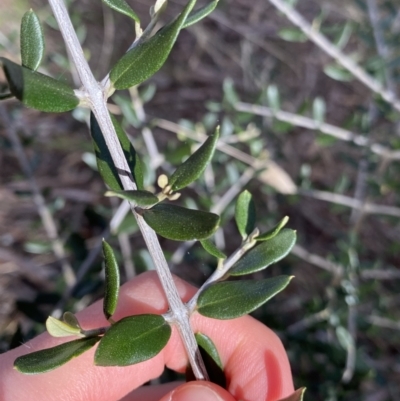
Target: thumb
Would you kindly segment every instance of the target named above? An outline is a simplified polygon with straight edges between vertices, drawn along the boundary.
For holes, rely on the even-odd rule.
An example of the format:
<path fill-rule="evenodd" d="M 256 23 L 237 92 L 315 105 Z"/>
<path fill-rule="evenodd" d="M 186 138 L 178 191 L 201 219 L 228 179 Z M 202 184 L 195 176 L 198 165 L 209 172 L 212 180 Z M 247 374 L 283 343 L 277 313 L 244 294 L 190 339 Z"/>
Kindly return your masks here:
<path fill-rule="evenodd" d="M 184 384 L 176 388 L 172 391 L 163 397 L 160 401 L 235 401 L 235 398 L 225 390 L 215 384 L 209 382 L 205 382 L 193 381 Z"/>

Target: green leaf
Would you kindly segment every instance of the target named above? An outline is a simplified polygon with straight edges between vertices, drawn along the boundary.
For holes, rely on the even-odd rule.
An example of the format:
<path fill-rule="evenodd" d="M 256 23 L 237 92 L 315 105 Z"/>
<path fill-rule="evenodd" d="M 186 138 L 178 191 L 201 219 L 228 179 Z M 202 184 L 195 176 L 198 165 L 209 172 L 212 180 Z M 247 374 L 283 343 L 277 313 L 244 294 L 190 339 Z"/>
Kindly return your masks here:
<path fill-rule="evenodd" d="M 110 245 L 103 239 L 103 253 L 105 261 L 105 293 L 103 303 L 103 313 L 108 320 L 114 313 L 116 309 L 118 301 L 120 282 L 119 268 L 113 251 Z"/>
<path fill-rule="evenodd" d="M 243 239 L 247 238 L 251 234 L 255 227 L 256 214 L 254 202 L 251 193 L 245 189 L 239 196 L 236 203 L 235 210 L 235 218 L 238 229 Z"/>
<path fill-rule="evenodd" d="M 24 14 L 21 22 L 20 39 L 21 55 L 22 65 L 25 67 L 34 71 L 38 68 L 43 57 L 45 45 L 42 27 L 38 17 L 32 9 Z"/>
<path fill-rule="evenodd" d="M 279 400 L 277 401 L 303 401 L 304 394 L 306 390 L 306 388 L 304 387 L 297 390 L 289 396 Z"/>
<path fill-rule="evenodd" d="M 97 162 L 98 169 L 105 183 L 114 191 L 122 191 L 123 188 L 116 169 L 100 128 L 94 115 L 91 112 L 90 123 L 91 133 L 93 141 Z M 111 115 L 111 118 L 126 159 L 130 168 L 138 189 L 143 189 L 143 175 L 142 164 L 133 146 L 129 140 L 126 134 L 114 116 Z"/>
<path fill-rule="evenodd" d="M 275 113 L 279 111 L 281 107 L 280 96 L 279 91 L 276 85 L 269 85 L 267 89 L 267 99 L 269 107 L 275 112 Z"/>
<path fill-rule="evenodd" d="M 184 208 L 179 206 L 168 204 L 158 204 L 150 209 L 143 209 L 139 211 L 149 226 L 161 236 L 170 239 L 180 241 L 184 241 L 205 239 L 212 235 L 217 229 L 221 218 L 217 215 L 212 213 Z"/>
<path fill-rule="evenodd" d="M 113 196 L 121 198 L 129 201 L 134 203 L 139 206 L 150 206 L 155 204 L 159 202 L 158 197 L 151 192 L 143 190 L 129 190 L 127 191 L 107 191 L 105 195 L 110 197 Z"/>
<path fill-rule="evenodd" d="M 285 229 L 269 240 L 261 243 L 248 251 L 239 261 L 235 263 L 229 272 L 230 275 L 235 276 L 244 275 L 260 271 L 284 258 L 290 251 L 294 245 L 296 240 L 296 232 L 290 229 Z"/>
<path fill-rule="evenodd" d="M 196 11 L 190 14 L 185 21 L 184 26 L 183 24 L 182 29 L 190 26 L 198 22 L 209 15 L 216 7 L 219 1 L 220 0 L 215 0 L 210 2 L 210 3 Z"/>
<path fill-rule="evenodd" d="M 85 337 L 81 332 L 80 327 L 76 327 L 68 324 L 67 322 L 59 320 L 51 316 L 49 316 L 46 321 L 46 328 L 49 334 L 54 337 L 78 336 Z"/>
<path fill-rule="evenodd" d="M 133 19 L 135 22 L 140 23 L 140 20 L 138 16 L 133 10 L 126 2 L 125 0 L 102 0 L 104 3 L 112 9 Z"/>
<path fill-rule="evenodd" d="M 293 42 L 298 42 L 302 43 L 307 42 L 308 38 L 300 29 L 296 28 L 283 28 L 278 31 L 278 36 L 284 40 L 286 41 Z"/>
<path fill-rule="evenodd" d="M 190 0 L 179 16 L 169 24 L 164 27 L 148 40 L 139 44 L 127 52 L 116 64 L 111 70 L 110 75 L 110 79 L 116 89 L 125 89 L 137 85 L 146 80 L 156 73 L 162 66 L 165 62 L 188 15 L 196 3 L 196 0 Z"/>
<path fill-rule="evenodd" d="M 227 388 L 226 378 L 223 369 L 222 363 L 217 350 L 214 344 L 210 338 L 204 334 L 200 333 L 196 333 L 195 335 L 199 348 L 200 353 L 203 359 L 206 370 L 209 376 L 209 380 L 223 388 Z M 191 381 L 195 380 L 195 376 L 189 366 L 186 372 L 186 380 Z"/>
<path fill-rule="evenodd" d="M 221 251 L 220 251 L 210 239 L 206 239 L 200 241 L 201 244 L 206 251 L 213 256 L 214 256 L 219 259 L 225 259 L 228 257 Z"/>
<path fill-rule="evenodd" d="M 75 315 L 73 313 L 66 311 L 68 312 L 64 312 L 63 317 L 63 321 L 70 326 L 81 329 L 79 322 Z"/>
<path fill-rule="evenodd" d="M 321 124 L 325 121 L 326 107 L 325 100 L 320 97 L 316 97 L 314 100 L 312 107 L 313 109 L 313 117 L 315 121 Z"/>
<path fill-rule="evenodd" d="M 273 278 L 262 280 L 245 280 L 230 282 L 220 282 L 212 285 L 204 290 L 200 295 L 197 302 L 198 312 L 204 316 L 223 320 L 236 318 L 247 314 L 255 310 L 284 289 L 289 283 L 292 277 L 286 276 L 279 276 Z"/>
<path fill-rule="evenodd" d="M 289 221 L 289 217 L 285 216 L 278 224 L 271 229 L 269 230 L 265 233 L 261 234 L 254 239 L 257 241 L 266 241 L 271 239 L 277 235 L 287 223 Z"/>
<path fill-rule="evenodd" d="M 50 77 L 16 64 L 6 58 L 0 57 L 0 61 L 8 82 L 11 93 L 25 105 L 38 110 L 46 112 L 63 112 L 71 110 L 78 106 L 79 100 L 75 95 L 73 88 L 66 84 Z"/>
<path fill-rule="evenodd" d="M 218 352 L 214 344 L 210 338 L 206 335 L 202 333 L 199 332 L 195 334 L 195 337 L 198 345 L 210 355 L 212 359 L 213 359 L 220 369 L 223 369 L 222 361 L 221 360 Z"/>
<path fill-rule="evenodd" d="M 95 354 L 95 364 L 99 366 L 125 366 L 139 363 L 154 357 L 166 346 L 171 334 L 171 328 L 161 315 L 145 314 L 141 315 L 127 317 L 115 323 L 106 333 L 100 342 Z"/>
<path fill-rule="evenodd" d="M 331 78 L 338 81 L 347 82 L 351 81 L 355 78 L 353 76 L 348 70 L 337 64 L 328 64 L 323 69 L 325 74 Z"/>
<path fill-rule="evenodd" d="M 168 183 L 174 192 L 187 186 L 198 178 L 204 171 L 207 165 L 211 159 L 214 153 L 219 136 L 219 129 L 218 127 L 214 134 L 207 139 L 183 164 L 178 167 L 169 179 Z"/>
<path fill-rule="evenodd" d="M 33 374 L 44 373 L 55 369 L 63 365 L 75 357 L 80 355 L 94 346 L 100 338 L 98 337 L 91 337 L 76 340 L 69 342 L 50 348 L 28 354 L 17 358 L 14 363 L 14 368 L 18 370 L 19 372 L 27 374 Z"/>

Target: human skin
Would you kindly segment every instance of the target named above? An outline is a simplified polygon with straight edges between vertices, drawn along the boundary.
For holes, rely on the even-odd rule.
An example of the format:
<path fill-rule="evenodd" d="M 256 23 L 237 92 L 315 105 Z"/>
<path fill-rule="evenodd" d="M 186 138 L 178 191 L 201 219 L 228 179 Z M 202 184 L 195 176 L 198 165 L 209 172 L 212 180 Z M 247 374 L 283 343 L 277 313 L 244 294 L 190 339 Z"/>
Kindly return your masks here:
<path fill-rule="evenodd" d="M 236 400 L 255 401 L 276 401 L 289 395 L 294 391 L 290 367 L 286 353 L 280 340 L 270 329 L 251 317 L 247 316 L 231 320 L 218 320 L 207 318 L 195 313 L 190 319 L 195 332 L 202 332 L 211 338 L 219 352 L 227 379 L 228 386 L 227 391 L 211 383 L 201 382 L 191 382 L 184 384 L 174 383 L 157 387 L 146 386 L 140 387 L 145 383 L 160 376 L 166 366 L 170 369 L 184 373 L 187 363 L 187 357 L 179 336 L 175 328 L 167 345 L 159 354 L 150 360 L 127 367 L 97 367 L 93 362 L 95 347 L 59 368 L 47 373 L 36 375 L 24 375 L 13 369 L 13 362 L 18 356 L 60 344 L 67 339 L 52 338 L 49 334 L 44 333 L 25 344 L 0 356 L 0 401 L 115 401 L 119 400 L 128 401 L 134 400 L 147 401 L 204 401 L 213 400 L 232 401 Z M 113 319 L 118 320 L 126 316 L 147 313 L 161 314 L 167 311 L 167 302 L 157 275 L 153 271 L 138 276 L 121 287 L 118 307 Z M 76 315 L 85 330 L 109 325 L 102 314 L 102 304 L 100 300 Z M 173 277 L 181 297 L 186 303 L 194 294 L 197 289 L 178 278 Z"/>

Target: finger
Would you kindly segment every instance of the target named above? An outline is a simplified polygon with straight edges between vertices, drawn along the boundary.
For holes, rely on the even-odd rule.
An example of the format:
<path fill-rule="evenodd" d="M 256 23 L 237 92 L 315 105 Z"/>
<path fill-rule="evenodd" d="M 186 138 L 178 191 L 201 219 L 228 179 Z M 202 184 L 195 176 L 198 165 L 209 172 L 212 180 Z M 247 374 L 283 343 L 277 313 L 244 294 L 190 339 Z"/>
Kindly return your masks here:
<path fill-rule="evenodd" d="M 188 382 L 178 387 L 159 400 L 162 401 L 235 401 L 232 395 L 225 390 L 218 386 L 212 383 L 208 382 Z"/>
<path fill-rule="evenodd" d="M 13 401 L 27 397 L 33 401 L 39 400 L 43 401 L 55 399 L 73 401 L 83 400 L 87 401 L 118 400 L 131 390 L 160 375 L 165 365 L 175 370 L 184 371 L 187 361 L 184 350 L 179 337 L 174 329 L 167 347 L 155 357 L 148 361 L 128 367 L 97 367 L 93 365 L 94 350 L 89 351 L 60 368 L 42 375 L 24 376 L 12 369 L 12 363 L 17 356 L 59 344 L 63 340 L 52 338 L 45 333 L 23 346 L 0 357 L 0 375 L 3 379 L 0 384 L 0 395 L 6 401 Z M 227 321 L 219 321 L 195 315 L 192 320 L 195 328 L 209 336 L 215 343 L 221 355 L 229 381 L 229 390 L 237 399 L 256 400 L 272 400 L 289 395 L 293 388 L 289 365 L 285 352 L 278 338 L 264 326 L 249 317 Z M 167 309 L 167 304 L 159 281 L 154 273 L 147 273 L 139 276 L 121 288 L 120 302 L 115 316 L 117 320 L 127 315 L 145 313 L 164 313 Z M 78 314 L 79 319 L 86 330 L 108 324 L 102 314 L 102 305 L 98 302 Z M 174 281 L 183 300 L 188 301 L 196 289 L 176 277 Z"/>
<path fill-rule="evenodd" d="M 166 383 L 159 385 L 146 385 L 138 388 L 127 395 L 119 401 L 158 401 L 164 396 L 171 393 L 174 389 L 183 384 L 182 382 L 174 382 Z"/>

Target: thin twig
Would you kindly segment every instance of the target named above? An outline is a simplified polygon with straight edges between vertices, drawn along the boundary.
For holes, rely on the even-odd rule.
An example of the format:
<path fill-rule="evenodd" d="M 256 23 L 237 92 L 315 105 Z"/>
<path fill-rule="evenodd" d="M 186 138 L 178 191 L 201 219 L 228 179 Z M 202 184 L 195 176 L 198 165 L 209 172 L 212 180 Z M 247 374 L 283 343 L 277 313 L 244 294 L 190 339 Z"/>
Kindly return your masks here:
<path fill-rule="evenodd" d="M 400 160 L 400 151 L 393 151 L 377 143 L 369 143 L 368 139 L 364 136 L 342 128 L 326 123 L 317 121 L 313 119 L 296 114 L 280 110 L 275 111 L 268 107 L 238 102 L 234 106 L 237 111 L 252 113 L 257 115 L 274 118 L 280 121 L 289 123 L 295 126 L 317 131 L 331 136 L 344 141 L 352 142 L 356 145 L 363 147 L 368 147 L 373 153 L 391 160 Z"/>
<path fill-rule="evenodd" d="M 390 52 L 388 47 L 385 41 L 384 35 L 380 26 L 379 19 L 379 12 L 376 0 L 368 0 L 366 1 L 368 13 L 372 28 L 376 45 L 377 50 L 379 55 L 382 59 L 384 63 L 384 71 L 385 75 L 386 83 L 390 91 L 394 94 L 396 94 L 396 88 L 393 76 L 392 68 L 388 65 L 388 61 L 390 57 Z"/>
<path fill-rule="evenodd" d="M 370 214 L 379 214 L 392 216 L 396 217 L 400 217 L 400 208 L 392 206 L 379 205 L 367 202 L 365 202 L 340 194 L 330 192 L 326 191 L 312 190 L 307 190 L 299 189 L 299 194 L 328 202 L 345 206 L 362 211 L 363 213 Z"/>
<path fill-rule="evenodd" d="M 344 267 L 340 265 L 330 261 L 318 255 L 312 253 L 308 251 L 303 247 L 297 244 L 292 248 L 291 253 L 303 260 L 324 270 L 336 276 L 341 277 L 344 271 Z"/>
<path fill-rule="evenodd" d="M 400 330 L 400 322 L 396 321 L 386 318 L 374 315 L 370 315 L 372 316 L 367 316 L 366 315 L 365 320 L 374 325 L 379 327 L 391 329 L 396 330 Z"/>
<path fill-rule="evenodd" d="M 313 27 L 309 22 L 305 20 L 303 16 L 283 0 L 268 0 L 272 4 L 280 11 L 295 25 L 312 41 L 322 50 L 330 56 L 343 67 L 349 71 L 352 75 L 366 86 L 372 91 L 380 96 L 397 110 L 400 111 L 400 101 L 393 92 L 385 88 L 362 68 L 349 57 L 342 52 L 322 34 L 313 28 Z"/>
<path fill-rule="evenodd" d="M 63 276 L 68 288 L 72 287 L 75 284 L 76 280 L 75 274 L 67 259 L 63 244 L 59 237 L 57 227 L 52 215 L 46 204 L 45 200 L 40 191 L 28 160 L 16 131 L 15 126 L 4 109 L 4 106 L 0 106 L 0 115 L 3 122 L 4 128 L 12 145 L 14 151 L 16 155 L 21 168 L 23 172 L 28 179 L 31 190 L 33 195 L 33 199 L 47 235 L 50 240 L 53 252 L 61 265 Z"/>
<path fill-rule="evenodd" d="M 83 85 L 83 98 L 89 105 L 97 120 L 122 184 L 125 190 L 133 190 L 137 189 L 117 136 L 107 108 L 106 100 L 108 95 L 108 79 L 103 80 L 104 85 L 97 82 L 88 65 L 63 0 L 49 0 L 49 2 L 67 47 L 75 64 L 81 81 Z M 156 234 L 146 223 L 143 218 L 136 213 L 132 204 L 132 210 L 154 263 L 162 286 L 169 304 L 172 317 L 171 321 L 176 325 L 186 349 L 193 372 L 197 379 L 207 379 L 207 373 L 200 355 L 197 343 L 190 325 L 189 317 L 187 310 L 180 297 Z"/>

